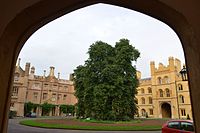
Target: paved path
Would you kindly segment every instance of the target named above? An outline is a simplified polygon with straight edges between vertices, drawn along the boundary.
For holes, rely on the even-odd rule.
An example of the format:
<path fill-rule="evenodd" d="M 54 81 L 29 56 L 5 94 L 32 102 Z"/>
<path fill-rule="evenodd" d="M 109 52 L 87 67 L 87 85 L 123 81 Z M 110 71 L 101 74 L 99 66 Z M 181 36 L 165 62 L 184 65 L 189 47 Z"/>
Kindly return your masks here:
<path fill-rule="evenodd" d="M 8 129 L 8 133 L 161 133 L 161 131 L 93 131 L 77 130 L 72 130 L 56 129 L 48 129 L 32 127 L 25 126 L 18 124 L 20 120 L 21 119 L 10 119 L 9 122 Z"/>

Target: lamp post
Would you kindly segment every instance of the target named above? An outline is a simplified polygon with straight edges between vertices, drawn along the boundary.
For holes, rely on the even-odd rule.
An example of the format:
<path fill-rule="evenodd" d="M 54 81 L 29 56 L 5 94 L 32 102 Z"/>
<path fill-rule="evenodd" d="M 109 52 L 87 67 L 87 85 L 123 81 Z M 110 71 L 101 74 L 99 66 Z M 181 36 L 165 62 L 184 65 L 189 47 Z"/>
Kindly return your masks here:
<path fill-rule="evenodd" d="M 185 66 L 185 64 L 179 73 L 181 74 L 182 81 L 187 81 L 188 79 L 187 75 L 187 71 Z M 180 114 L 179 105 L 179 101 L 178 98 L 179 100 L 177 89 L 178 89 L 177 86 L 176 87 L 177 98 L 178 112 L 178 116 L 180 120 Z M 174 84 L 176 85 L 176 83 Z"/>
<path fill-rule="evenodd" d="M 187 71 L 185 65 L 184 65 L 180 72 L 182 79 L 182 81 L 187 81 L 188 79 L 187 75 Z"/>

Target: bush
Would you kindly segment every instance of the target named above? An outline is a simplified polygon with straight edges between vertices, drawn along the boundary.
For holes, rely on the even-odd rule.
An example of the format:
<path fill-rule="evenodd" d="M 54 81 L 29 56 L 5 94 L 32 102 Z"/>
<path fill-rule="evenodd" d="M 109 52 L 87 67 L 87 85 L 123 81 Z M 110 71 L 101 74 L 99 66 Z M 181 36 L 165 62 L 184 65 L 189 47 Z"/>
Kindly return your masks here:
<path fill-rule="evenodd" d="M 17 112 L 15 111 L 10 111 L 9 114 L 9 119 L 12 119 L 17 116 Z"/>

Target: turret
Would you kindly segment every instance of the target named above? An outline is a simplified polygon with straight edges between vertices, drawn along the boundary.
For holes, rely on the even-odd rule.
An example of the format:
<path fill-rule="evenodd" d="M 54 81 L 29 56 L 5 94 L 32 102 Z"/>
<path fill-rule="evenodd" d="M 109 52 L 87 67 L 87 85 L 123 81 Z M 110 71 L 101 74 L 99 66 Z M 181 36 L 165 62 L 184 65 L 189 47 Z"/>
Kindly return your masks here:
<path fill-rule="evenodd" d="M 169 57 L 168 62 L 169 60 L 169 66 L 170 70 L 174 71 L 175 66 L 174 63 L 174 58 L 173 57 Z"/>
<path fill-rule="evenodd" d="M 175 65 L 178 72 L 182 71 L 181 70 L 181 61 L 180 60 L 176 58 L 175 61 Z"/>
<path fill-rule="evenodd" d="M 155 62 L 153 61 L 150 62 L 151 75 L 151 76 L 154 75 L 155 71 Z"/>
<path fill-rule="evenodd" d="M 29 76 L 30 67 L 30 63 L 26 63 L 25 68 L 25 76 Z"/>

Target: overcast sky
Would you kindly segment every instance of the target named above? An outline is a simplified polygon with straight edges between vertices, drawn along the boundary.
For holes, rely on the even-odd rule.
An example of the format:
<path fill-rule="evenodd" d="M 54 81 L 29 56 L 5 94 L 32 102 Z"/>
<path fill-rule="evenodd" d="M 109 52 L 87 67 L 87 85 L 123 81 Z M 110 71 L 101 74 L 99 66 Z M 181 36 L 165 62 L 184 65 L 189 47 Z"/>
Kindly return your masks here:
<path fill-rule="evenodd" d="M 70 73 L 79 65 L 83 65 L 85 60 L 88 58 L 87 52 L 90 45 L 96 41 L 99 40 L 106 42 L 114 46 L 117 41 L 122 38 L 127 38 L 133 46 L 141 52 L 141 56 L 136 63 L 137 69 L 142 72 L 142 78 L 150 77 L 150 61 L 155 61 L 156 65 L 160 62 L 167 66 L 169 55 L 177 58 L 184 62 L 183 50 L 179 39 L 175 32 L 167 25 L 155 19 L 143 14 L 124 8 L 102 4 L 97 4 L 74 11 L 51 22 L 38 30 L 28 39 L 20 53 L 21 63 L 22 68 L 24 68 L 26 62 L 31 62 L 31 66 L 35 67 L 37 75 L 43 75 L 43 71 L 46 70 L 48 75 L 50 65 L 55 67 L 55 76 L 59 71 L 61 74 L 61 78 L 68 79 Z"/>

